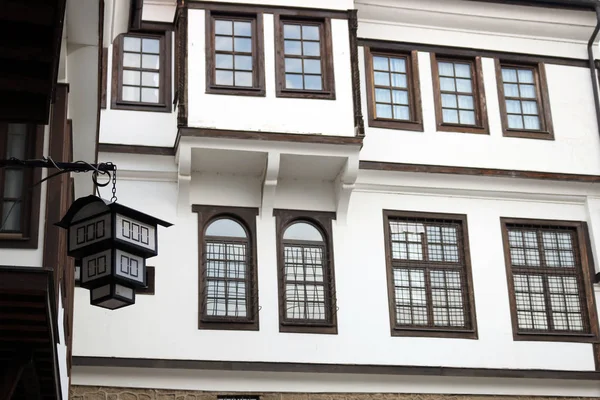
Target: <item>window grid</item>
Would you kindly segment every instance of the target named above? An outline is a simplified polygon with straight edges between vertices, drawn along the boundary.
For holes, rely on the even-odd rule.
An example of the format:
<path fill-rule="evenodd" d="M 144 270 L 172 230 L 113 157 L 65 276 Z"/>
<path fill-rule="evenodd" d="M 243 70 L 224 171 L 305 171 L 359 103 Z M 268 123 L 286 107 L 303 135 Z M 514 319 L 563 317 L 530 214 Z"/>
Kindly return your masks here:
<path fill-rule="evenodd" d="M 475 329 L 471 316 L 471 309 L 465 257 L 463 248 L 462 227 L 460 223 L 448 220 L 406 217 L 390 217 L 388 221 L 391 265 L 393 321 L 395 329 L 440 330 L 469 331 Z"/>
<path fill-rule="evenodd" d="M 323 87 L 322 38 L 323 24 L 319 23 L 311 23 L 282 21 L 283 39 L 284 64 L 285 80 L 284 89 L 318 91 L 322 91 Z"/>
<path fill-rule="evenodd" d="M 505 65 L 501 65 L 501 71 L 506 110 L 507 126 L 510 129 L 521 129 L 535 131 L 539 131 L 543 130 L 542 119 L 540 115 L 540 100 L 538 90 L 537 73 L 534 68 L 529 68 Z"/>
<path fill-rule="evenodd" d="M 25 220 L 24 205 L 27 201 L 24 197 L 24 191 L 28 184 L 28 172 L 24 169 L 8 168 L 0 168 L 0 233 L 7 234 L 18 234 L 23 233 L 25 226 Z M 0 124 L 0 157 L 8 159 L 12 157 L 20 159 L 27 159 L 29 154 L 30 138 L 28 126 L 23 124 Z"/>
<path fill-rule="evenodd" d="M 153 37 L 124 36 L 122 44 L 123 48 L 122 57 L 122 74 L 121 97 L 122 101 L 137 103 L 159 104 L 163 101 L 160 88 L 163 83 L 161 81 L 161 39 Z"/>
<path fill-rule="evenodd" d="M 255 86 L 254 82 L 255 68 L 255 53 L 256 51 L 254 41 L 255 19 L 249 18 L 233 18 L 213 17 L 214 47 L 214 63 L 215 69 L 213 78 L 216 86 L 244 88 L 251 88 Z"/>
<path fill-rule="evenodd" d="M 516 321 L 519 332 L 540 333 L 575 333 L 584 334 L 590 332 L 590 328 L 586 305 L 586 296 L 582 280 L 582 266 L 578 249 L 576 229 L 563 227 L 524 225 L 507 225 L 508 244 L 516 311 Z"/>
<path fill-rule="evenodd" d="M 411 121 L 413 118 L 413 112 L 411 108 L 411 95 L 409 87 L 410 78 L 408 68 L 409 61 L 408 57 L 383 55 L 384 54 L 372 54 L 373 75 L 375 106 L 375 118 L 405 121 Z"/>
<path fill-rule="evenodd" d="M 477 125 L 476 103 L 475 94 L 474 64 L 472 62 L 440 59 L 437 61 L 438 69 L 438 74 L 442 112 L 442 122 L 447 123 L 473 126 Z"/>

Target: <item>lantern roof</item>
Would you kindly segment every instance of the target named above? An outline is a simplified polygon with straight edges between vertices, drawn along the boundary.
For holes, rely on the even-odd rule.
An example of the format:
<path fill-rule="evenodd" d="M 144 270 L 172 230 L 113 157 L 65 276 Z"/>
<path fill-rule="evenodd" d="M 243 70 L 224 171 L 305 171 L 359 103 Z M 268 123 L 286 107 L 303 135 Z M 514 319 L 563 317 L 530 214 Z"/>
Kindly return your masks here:
<path fill-rule="evenodd" d="M 150 225 L 160 225 L 166 227 L 172 226 L 172 224 L 126 206 L 103 199 L 94 195 L 90 195 L 78 199 L 73 203 L 63 218 L 54 225 L 67 229 L 73 222 L 84 218 L 108 212 L 120 213 Z"/>

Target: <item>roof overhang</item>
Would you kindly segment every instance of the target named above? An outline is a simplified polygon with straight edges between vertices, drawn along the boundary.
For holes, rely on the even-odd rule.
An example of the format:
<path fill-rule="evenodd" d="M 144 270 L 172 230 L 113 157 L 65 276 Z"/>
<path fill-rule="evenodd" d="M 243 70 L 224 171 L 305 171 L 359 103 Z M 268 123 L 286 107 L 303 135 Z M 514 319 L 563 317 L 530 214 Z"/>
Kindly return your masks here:
<path fill-rule="evenodd" d="M 525 6 L 530 6 L 571 9 L 586 10 L 594 10 L 599 4 L 597 0 L 468 0 L 470 1 L 474 1 L 490 3 L 494 3 L 514 5 Z"/>

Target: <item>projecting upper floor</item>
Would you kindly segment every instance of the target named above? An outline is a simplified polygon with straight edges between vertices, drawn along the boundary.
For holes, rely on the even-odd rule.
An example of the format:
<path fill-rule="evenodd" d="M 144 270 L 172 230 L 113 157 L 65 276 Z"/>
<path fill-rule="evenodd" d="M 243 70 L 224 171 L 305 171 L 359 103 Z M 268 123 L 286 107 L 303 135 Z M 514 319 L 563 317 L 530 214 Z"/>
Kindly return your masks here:
<path fill-rule="evenodd" d="M 359 158 L 366 161 L 600 175 L 600 140 L 586 45 L 596 24 L 595 14 L 592 10 L 547 8 L 482 1 L 385 0 L 348 2 L 342 0 L 326 4 L 279 2 L 252 2 L 192 1 L 168 4 L 144 4 L 136 27 L 124 25 L 109 41 L 105 81 L 106 108 L 103 112 L 100 143 L 178 148 L 181 137 L 277 137 L 292 141 L 301 136 L 315 141 L 356 139 L 364 141 Z"/>

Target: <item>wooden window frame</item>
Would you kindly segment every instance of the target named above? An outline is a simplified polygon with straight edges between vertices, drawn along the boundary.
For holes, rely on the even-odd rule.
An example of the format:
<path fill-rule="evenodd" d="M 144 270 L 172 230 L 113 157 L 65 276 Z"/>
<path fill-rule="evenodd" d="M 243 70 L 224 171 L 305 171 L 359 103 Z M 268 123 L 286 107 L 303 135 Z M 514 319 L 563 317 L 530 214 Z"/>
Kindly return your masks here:
<path fill-rule="evenodd" d="M 527 63 L 509 60 L 504 60 L 496 58 L 495 63 L 496 75 L 503 136 L 509 137 L 551 140 L 555 140 L 551 111 L 545 66 L 544 62 L 534 63 Z M 541 130 L 529 130 L 508 128 L 508 117 L 506 107 L 502 73 L 502 66 L 532 69 L 534 73 L 534 80 L 540 125 Z"/>
<path fill-rule="evenodd" d="M 337 334 L 337 313 L 332 232 L 332 220 L 336 219 L 335 212 L 304 211 L 280 209 L 276 209 L 272 211 L 276 219 L 277 257 L 279 312 L 279 332 L 292 333 Z M 325 255 L 328 261 L 324 266 L 324 281 L 330 292 L 325 295 L 330 299 L 326 303 L 326 311 L 330 320 L 313 322 L 289 320 L 285 318 L 284 257 L 283 235 L 288 226 L 298 222 L 305 222 L 315 226 L 324 237 L 325 247 Z"/>
<path fill-rule="evenodd" d="M 249 96 L 257 96 L 264 97 L 266 92 L 265 88 L 264 43 L 263 14 L 256 12 L 220 12 L 206 9 L 205 13 L 206 53 L 206 94 L 215 94 Z M 252 25 L 253 67 L 253 87 L 230 86 L 217 85 L 215 81 L 215 44 L 214 23 L 215 17 L 221 17 L 225 19 L 251 21 Z"/>
<path fill-rule="evenodd" d="M 365 57 L 368 113 L 368 123 L 370 127 L 401 130 L 418 131 L 423 132 L 423 123 L 419 70 L 418 63 L 418 51 L 400 52 L 382 48 L 372 48 L 364 46 Z M 374 80 L 373 55 L 380 55 L 386 57 L 406 58 L 407 76 L 407 87 L 409 95 L 409 104 L 411 116 L 411 120 L 407 121 L 382 118 L 376 117 L 375 89 Z"/>
<path fill-rule="evenodd" d="M 120 34 L 113 42 L 112 68 L 111 105 L 111 109 L 153 112 L 165 112 L 170 113 L 172 110 L 172 85 L 171 66 L 172 62 L 171 53 L 171 32 L 166 31 L 163 34 L 131 32 Z M 128 101 L 122 100 L 123 55 L 123 42 L 125 37 L 146 38 L 160 40 L 159 93 L 159 103 L 148 103 Z"/>
<path fill-rule="evenodd" d="M 500 221 L 502 234 L 506 273 L 513 334 L 513 341 L 536 341 L 596 343 L 600 339 L 593 283 L 595 271 L 587 222 L 577 221 L 549 220 L 528 219 L 501 217 Z M 579 251 L 581 262 L 581 271 L 576 272 L 582 285 L 581 289 L 585 292 L 586 306 L 583 314 L 587 314 L 590 332 L 586 333 L 550 332 L 524 332 L 519 330 L 518 324 L 515 293 L 507 226 L 514 225 L 528 225 L 542 227 L 546 226 L 570 228 L 576 231 L 577 246 L 575 250 Z"/>
<path fill-rule="evenodd" d="M 319 17 L 297 16 L 278 14 L 274 14 L 275 32 L 276 95 L 276 97 L 332 100 L 336 100 L 335 87 L 335 82 L 333 56 L 333 49 L 331 27 L 331 18 L 327 17 Z M 320 24 L 320 40 L 322 83 L 322 90 L 288 89 L 285 86 L 285 64 L 284 41 L 283 26 L 285 22 L 313 24 Z"/>
<path fill-rule="evenodd" d="M 434 100 L 436 115 L 436 121 L 437 131 L 482 134 L 489 134 L 489 129 L 482 68 L 481 57 L 467 58 L 452 56 L 439 55 L 435 53 L 431 53 L 431 64 L 434 94 Z M 440 80 L 438 64 L 439 61 L 445 62 L 469 64 L 471 68 L 472 95 L 474 100 L 476 125 L 471 125 L 456 123 L 448 123 L 443 121 L 443 112 L 442 108 Z"/>
<path fill-rule="evenodd" d="M 388 302 L 391 336 L 406 337 L 426 337 L 449 338 L 478 339 L 478 335 L 475 300 L 474 295 L 468 231 L 467 215 L 461 214 L 453 214 L 407 211 L 383 210 L 384 240 L 386 259 L 386 269 L 388 292 Z M 428 327 L 418 328 L 414 327 L 396 326 L 396 310 L 392 255 L 391 250 L 391 239 L 389 222 L 396 218 L 434 219 L 457 223 L 461 225 L 462 238 L 460 238 L 462 253 L 464 257 L 464 263 L 465 291 L 464 296 L 469 303 L 467 313 L 472 326 L 468 328 L 460 328 L 444 327 L 440 328 Z M 426 296 L 428 294 L 426 285 Z"/>
<path fill-rule="evenodd" d="M 259 325 L 258 288 L 256 218 L 259 212 L 258 208 L 236 207 L 201 205 L 192 205 L 192 211 L 198 214 L 198 289 L 198 307 L 199 314 L 198 329 L 221 330 L 238 330 L 259 331 Z M 248 250 L 250 254 L 251 265 L 247 265 L 247 272 L 251 274 L 247 291 L 247 307 L 248 317 L 233 321 L 231 317 L 217 317 L 204 315 L 204 307 L 203 290 L 205 283 L 204 276 L 205 230 L 214 221 L 222 218 L 231 219 L 241 224 L 248 234 Z"/>
<path fill-rule="evenodd" d="M 23 184 L 21 215 L 21 225 L 24 230 L 20 233 L 0 233 L 0 248 L 11 249 L 38 249 L 38 240 L 40 216 L 41 196 L 41 185 L 39 184 L 34 187 L 32 186 L 42 179 L 42 168 L 27 168 L 23 169 L 25 178 Z M 27 158 L 34 159 L 41 159 L 43 156 L 44 126 L 39 126 L 28 124 L 27 138 L 26 143 Z M 7 129 L 7 124 L 0 122 L 0 135 L 6 137 Z M 4 185 L 3 174 L 0 169 L 0 193 L 3 192 Z M 0 140 L 0 158 L 5 154 L 4 142 Z"/>

